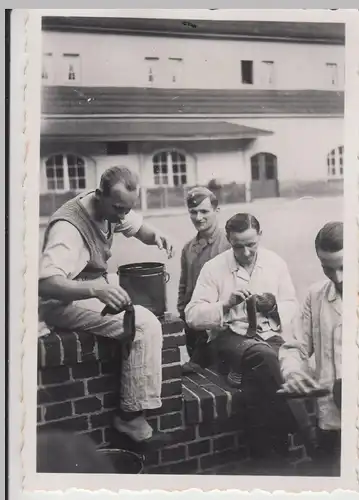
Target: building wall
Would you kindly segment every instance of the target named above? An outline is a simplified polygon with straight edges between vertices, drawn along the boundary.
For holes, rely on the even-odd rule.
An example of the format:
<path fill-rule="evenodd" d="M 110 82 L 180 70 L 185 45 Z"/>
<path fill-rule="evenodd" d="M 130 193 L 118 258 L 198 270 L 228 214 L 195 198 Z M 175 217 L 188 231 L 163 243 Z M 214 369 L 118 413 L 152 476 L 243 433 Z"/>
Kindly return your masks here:
<path fill-rule="evenodd" d="M 90 189 L 97 185 L 104 170 L 112 165 L 125 165 L 141 175 L 141 184 L 146 187 L 154 187 L 152 156 L 157 152 L 174 149 L 186 153 L 187 173 L 187 181 L 189 185 L 209 183 L 207 182 L 216 177 L 225 183 L 231 182 L 244 183 L 246 178 L 245 161 L 242 151 L 243 145 L 234 141 L 220 143 L 212 140 L 199 143 L 190 142 L 184 143 L 144 143 L 130 146 L 128 156 L 106 156 L 103 144 L 97 143 L 62 144 L 48 143 L 42 145 L 41 156 L 43 162 L 48 155 L 56 153 L 74 153 L 85 157 L 87 164 L 87 184 Z M 247 146 L 247 158 L 259 152 L 273 153 L 277 158 L 279 182 L 294 182 L 328 180 L 327 154 L 333 149 L 343 144 L 343 118 L 259 118 L 231 120 L 235 123 L 272 131 L 274 135 L 258 137 Z M 46 192 L 46 178 L 44 166 L 42 163 L 41 176 L 41 193 Z"/>
<path fill-rule="evenodd" d="M 49 77 L 45 84 L 55 85 L 112 86 L 119 87 L 169 87 L 215 89 L 259 88 L 338 90 L 344 90 L 344 46 L 263 41 L 194 39 L 188 38 L 96 34 L 43 32 L 43 54 L 49 54 L 43 58 Z M 252 85 L 242 83 L 241 60 L 253 60 L 254 81 Z M 68 61 L 72 60 L 79 78 L 74 81 L 67 81 Z M 333 85 L 331 75 L 332 69 L 327 67 L 327 63 L 337 64 L 337 80 Z M 274 61 L 273 70 L 268 69 L 268 64 L 262 61 Z M 269 82 L 268 73 L 272 71 L 272 82 Z M 153 82 L 149 81 L 150 69 L 153 77 Z M 158 60 L 148 60 L 144 58 L 158 58 Z M 76 53 L 79 57 L 71 58 Z"/>
<path fill-rule="evenodd" d="M 250 126 L 273 131 L 273 135 L 260 137 L 253 142 L 252 150 L 253 154 L 260 152 L 268 152 L 277 156 L 278 168 L 278 177 L 280 181 L 315 181 L 328 179 L 327 155 L 334 149 L 344 144 L 344 119 L 335 117 L 319 118 L 263 118 L 256 119 L 234 120 L 232 121 Z"/>

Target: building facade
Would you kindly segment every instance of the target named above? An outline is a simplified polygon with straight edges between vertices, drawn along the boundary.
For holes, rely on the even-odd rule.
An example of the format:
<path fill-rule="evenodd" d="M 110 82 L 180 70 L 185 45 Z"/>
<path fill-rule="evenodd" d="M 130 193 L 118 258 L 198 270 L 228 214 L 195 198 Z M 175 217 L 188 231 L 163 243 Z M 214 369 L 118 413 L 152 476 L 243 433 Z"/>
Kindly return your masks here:
<path fill-rule="evenodd" d="M 137 172 L 141 180 L 140 207 L 144 210 L 169 206 L 183 206 L 186 190 L 195 184 L 210 185 L 218 189 L 222 202 L 250 201 L 257 198 L 341 192 L 343 175 L 344 77 L 344 26 L 335 24 L 204 21 L 186 22 L 175 20 L 108 18 L 43 18 L 42 110 L 40 187 L 41 185 L 41 213 L 46 216 L 65 200 L 81 190 L 95 188 L 103 171 L 111 165 L 125 165 Z"/>

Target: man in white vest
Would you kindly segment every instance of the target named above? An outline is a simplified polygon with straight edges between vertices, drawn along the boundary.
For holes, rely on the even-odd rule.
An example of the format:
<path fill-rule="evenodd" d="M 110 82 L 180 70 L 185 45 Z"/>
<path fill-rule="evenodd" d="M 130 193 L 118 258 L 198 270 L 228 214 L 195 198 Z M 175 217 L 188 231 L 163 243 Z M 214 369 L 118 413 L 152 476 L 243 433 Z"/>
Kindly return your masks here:
<path fill-rule="evenodd" d="M 98 189 L 81 194 L 67 202 L 54 213 L 45 232 L 43 249 L 40 262 L 39 283 L 39 316 L 48 326 L 67 329 L 127 341 L 124 325 L 125 309 L 133 306 L 126 291 L 117 284 L 109 283 L 107 271 L 107 263 L 110 257 L 114 234 L 120 233 L 127 237 L 134 237 L 148 245 L 156 245 L 171 257 L 173 249 L 167 237 L 144 222 L 142 216 L 133 210 L 138 197 L 139 187 L 137 175 L 125 167 L 111 167 L 103 173 Z M 157 439 L 146 419 L 144 411 L 161 407 L 161 371 L 162 327 L 153 313 L 141 306 L 134 306 L 135 320 L 135 333 L 129 355 L 122 363 L 121 390 L 118 411 L 114 420 L 114 427 L 138 443 L 147 443 Z M 102 312 L 106 305 L 114 311 L 124 311 L 119 314 L 102 316 Z"/>

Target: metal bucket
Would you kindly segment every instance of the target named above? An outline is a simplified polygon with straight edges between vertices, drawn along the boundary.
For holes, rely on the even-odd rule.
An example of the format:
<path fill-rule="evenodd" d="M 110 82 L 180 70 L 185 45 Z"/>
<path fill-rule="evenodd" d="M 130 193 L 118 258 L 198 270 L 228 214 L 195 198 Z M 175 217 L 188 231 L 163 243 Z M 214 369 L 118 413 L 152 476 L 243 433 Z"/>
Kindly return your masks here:
<path fill-rule="evenodd" d="M 113 468 L 109 473 L 128 474 L 142 474 L 144 466 L 144 458 L 136 453 L 127 450 L 117 449 L 108 449 L 104 448 L 96 451 L 104 457 L 112 464 Z"/>
<path fill-rule="evenodd" d="M 151 311 L 158 317 L 163 317 L 166 311 L 167 306 L 166 285 L 170 278 L 169 274 L 165 271 L 165 265 L 157 262 L 142 262 L 119 266 L 117 273 L 119 276 L 119 283 L 128 293 L 134 305 L 141 305 Z"/>

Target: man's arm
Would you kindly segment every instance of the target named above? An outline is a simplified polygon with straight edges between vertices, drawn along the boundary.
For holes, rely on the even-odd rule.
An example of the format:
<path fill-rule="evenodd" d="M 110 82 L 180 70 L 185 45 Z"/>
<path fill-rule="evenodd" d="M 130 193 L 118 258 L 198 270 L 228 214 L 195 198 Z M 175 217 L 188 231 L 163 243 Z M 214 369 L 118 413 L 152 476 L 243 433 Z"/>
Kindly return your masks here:
<path fill-rule="evenodd" d="M 185 309 L 186 322 L 191 328 L 198 329 L 208 329 L 222 326 L 223 322 L 223 303 L 219 300 L 218 281 L 214 275 L 208 261 L 202 268 L 200 273 L 190 302 Z"/>
<path fill-rule="evenodd" d="M 311 298 L 309 293 L 302 308 L 301 314 L 297 316 L 292 323 L 292 327 L 288 338 L 284 345 L 279 349 L 279 359 L 283 376 L 286 380 L 292 373 L 301 372 L 310 373 L 309 366 L 309 359 L 314 352 L 312 327 L 313 327 L 312 317 Z"/>
<path fill-rule="evenodd" d="M 156 245 L 161 251 L 162 249 L 166 250 L 168 257 L 171 258 L 174 250 L 173 245 L 169 240 L 168 237 L 163 234 L 158 230 L 146 223 L 143 223 L 137 232 L 134 236 L 143 243 L 147 245 Z"/>
<path fill-rule="evenodd" d="M 77 281 L 73 279 L 86 267 L 89 257 L 89 253 L 79 232 L 72 224 L 64 221 L 58 221 L 50 229 L 46 246 L 41 256 L 38 289 L 39 296 L 44 299 L 52 299 L 67 302 L 92 298 L 96 297 L 103 302 L 113 307 L 118 308 L 127 300 L 127 293 L 119 287 L 115 287 L 96 281 Z"/>
<path fill-rule="evenodd" d="M 180 317 L 184 317 L 185 301 L 185 294 L 187 287 L 187 263 L 185 247 L 184 247 L 181 254 L 181 267 L 179 285 L 178 293 L 177 308 Z"/>

